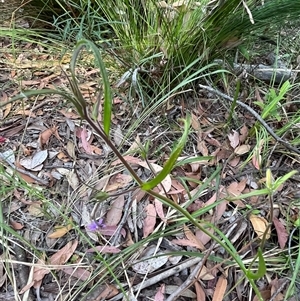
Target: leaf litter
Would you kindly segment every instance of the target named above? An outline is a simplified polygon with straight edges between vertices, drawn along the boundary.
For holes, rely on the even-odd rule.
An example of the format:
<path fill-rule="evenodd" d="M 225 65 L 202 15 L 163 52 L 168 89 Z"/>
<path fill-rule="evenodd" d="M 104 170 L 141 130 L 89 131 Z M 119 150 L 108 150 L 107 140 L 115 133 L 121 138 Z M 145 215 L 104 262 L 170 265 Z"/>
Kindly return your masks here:
<path fill-rule="evenodd" d="M 168 208 L 158 199 L 153 199 L 143 192 L 130 190 L 134 183 L 132 177 L 125 171 L 118 160 L 109 158 L 110 152 L 89 126 L 81 124 L 78 114 L 66 105 L 63 99 L 45 96 L 34 104 L 27 100 L 25 110 L 19 102 L 0 109 L 1 122 L 0 128 L 1 160 L 7 174 L 12 175 L 15 169 L 27 185 L 15 188 L 16 193 L 12 195 L 10 212 L 5 211 L 9 226 L 35 246 L 43 249 L 45 256 L 34 257 L 28 252 L 27 263 L 35 262 L 32 266 L 32 273 L 28 273 L 28 285 L 19 289 L 22 294 L 31 287 L 49 289 L 52 294 L 58 294 L 67 282 L 75 292 L 80 281 L 89 281 L 100 262 L 89 262 L 84 253 L 121 256 L 129 247 L 177 222 L 178 215 Z M 255 195 L 255 191 L 264 187 L 264 163 L 262 157 L 265 140 L 255 141 L 249 135 L 250 126 L 255 120 L 244 121 L 245 117 L 242 112 L 237 113 L 241 122 L 239 127 L 230 129 L 226 132 L 212 121 L 222 110 L 218 103 L 212 104 L 207 97 L 203 102 L 186 107 L 192 112 L 192 128 L 196 134 L 189 141 L 184 154 L 187 159 L 196 155 L 213 156 L 211 160 L 205 159 L 177 166 L 155 190 L 170 198 L 196 216 L 202 226 L 212 233 L 216 233 L 213 227 L 207 227 L 210 222 L 228 236 L 234 246 L 246 259 L 254 257 L 258 242 L 267 228 L 270 207 L 262 197 Z M 141 289 L 142 293 L 158 300 L 163 300 L 186 281 L 189 267 L 177 275 L 164 273 L 184 263 L 186 256 L 177 256 L 179 261 L 172 261 L 169 253 L 176 251 L 198 254 L 205 253 L 213 242 L 207 234 L 186 223 L 179 223 L 175 230 L 166 237 L 154 240 L 150 246 L 147 242 L 123 262 L 134 276 L 131 280 L 135 285 L 143 279 L 141 275 L 150 275 L 150 279 L 161 274 L 157 281 Z M 123 125 L 125 119 L 130 119 L 130 107 L 118 99 L 114 104 L 113 141 L 129 153 L 124 157 L 145 181 L 155 176 L 162 168 L 171 150 L 166 142 L 174 138 L 174 134 L 162 130 L 158 139 L 155 132 L 143 132 L 142 126 L 132 137 L 132 141 L 125 141 Z M 184 300 L 210 298 L 214 300 L 222 300 L 228 291 L 234 274 L 240 272 L 237 267 L 228 267 L 225 262 L 228 258 L 221 248 L 215 248 L 215 254 L 221 263 L 208 258 L 203 265 L 198 279 L 186 294 L 182 291 L 181 296 Z M 276 204 L 284 209 L 273 219 L 276 235 L 269 229 L 266 238 L 273 247 L 284 251 L 287 245 L 290 224 L 288 220 L 297 222 L 299 209 L 290 202 L 299 183 L 292 180 L 273 196 Z M 22 85 L 39 88 L 59 84 L 68 85 L 67 80 L 55 63 L 49 76 L 42 69 L 39 76 L 34 70 L 36 63 L 24 60 L 21 66 L 15 67 L 12 73 L 13 80 L 23 75 L 25 70 L 31 72 L 31 78 L 23 81 Z M 96 70 L 88 71 L 78 68 L 80 87 L 91 105 L 95 102 Z M 162 158 L 151 157 L 146 161 L 138 153 L 139 146 L 145 143 L 147 135 L 151 136 L 153 145 L 166 145 Z M 102 278 L 101 289 L 95 293 L 97 298 L 110 298 L 121 292 L 116 284 L 111 284 L 112 277 Z M 222 162 L 224 167 L 220 176 L 221 186 L 214 179 L 198 197 L 194 197 L 210 175 L 209 170 Z M 294 161 L 275 154 L 271 159 L 275 170 L 281 176 L 285 169 L 276 168 L 276 164 L 289 170 L 298 167 Z M 78 229 L 86 233 L 91 245 L 82 240 L 72 240 Z M 52 287 L 51 269 L 61 273 L 59 286 Z M 17 93 L 10 87 L 1 93 L 1 101 L 5 101 Z M 44 193 L 43 197 L 29 195 L 27 184 Z M 276 285 L 271 280 L 262 290 L 269 296 Z M 106 225 L 89 232 L 88 227 L 93 221 L 101 224 L 100 219 Z M 100 200 L 95 197 L 95 186 L 104 196 L 107 192 L 110 197 Z M 231 293 L 231 299 L 245 293 L 238 286 Z M 226 200 L 252 192 L 252 197 L 231 201 Z M 4 289 L 5 274 L 0 270 L 0 287 Z M 151 123 L 160 128 L 159 119 L 151 115 Z M 281 275 L 275 272 L 270 272 L 270 279 Z M 126 278 L 123 270 L 120 275 L 123 284 Z M 208 210 L 204 209 L 218 201 L 217 205 Z M 4 297 L 4 291 L 0 291 L 0 297 Z M 83 262 L 87 263 L 85 268 L 81 266 Z M 244 280 L 243 290 L 247 287 Z"/>

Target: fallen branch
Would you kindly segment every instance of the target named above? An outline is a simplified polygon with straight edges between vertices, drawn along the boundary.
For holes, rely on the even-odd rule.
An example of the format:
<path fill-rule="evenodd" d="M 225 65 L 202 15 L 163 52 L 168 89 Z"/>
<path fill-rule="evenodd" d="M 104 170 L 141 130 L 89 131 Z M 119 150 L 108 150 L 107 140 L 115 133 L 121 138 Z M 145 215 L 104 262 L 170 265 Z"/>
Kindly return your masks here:
<path fill-rule="evenodd" d="M 298 148 L 294 147 L 289 143 L 281 138 L 276 134 L 274 132 L 271 127 L 267 124 L 257 112 L 246 104 L 238 100 L 237 99 L 236 103 L 245 109 L 252 115 L 256 118 L 256 119 L 276 141 L 283 145 L 285 148 L 299 155 L 300 155 L 300 151 Z M 234 102 L 234 99 L 227 95 L 211 87 L 199 84 L 199 87 L 217 95 L 218 95 L 227 100 L 231 102 L 231 103 Z"/>
<path fill-rule="evenodd" d="M 295 78 L 300 70 L 295 70 L 286 67 L 285 63 L 278 59 L 277 60 L 276 56 L 272 53 L 267 57 L 271 65 L 257 64 L 241 64 L 233 63 L 233 72 L 237 75 L 243 73 L 249 74 L 255 78 L 261 80 L 265 82 L 273 82 L 277 84 L 283 83 L 291 78 Z M 227 64 L 222 60 L 215 60 L 214 62 L 222 66 Z"/>
<path fill-rule="evenodd" d="M 196 257 L 186 261 L 175 267 L 173 267 L 164 272 L 157 275 L 145 281 L 141 284 L 137 285 L 133 287 L 133 291 L 136 292 L 140 290 L 155 284 L 167 278 L 184 270 L 202 262 L 202 258 L 200 257 Z M 122 293 L 110 299 L 110 301 L 116 301 L 121 299 L 125 296 Z"/>

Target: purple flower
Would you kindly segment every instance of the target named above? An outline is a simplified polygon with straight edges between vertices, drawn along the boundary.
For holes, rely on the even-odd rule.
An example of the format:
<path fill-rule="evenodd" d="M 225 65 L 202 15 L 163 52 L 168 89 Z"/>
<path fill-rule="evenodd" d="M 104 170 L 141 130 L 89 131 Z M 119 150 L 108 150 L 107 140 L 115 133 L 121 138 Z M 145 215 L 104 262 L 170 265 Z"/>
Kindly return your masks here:
<path fill-rule="evenodd" d="M 93 232 L 97 231 L 102 228 L 104 228 L 107 226 L 103 223 L 103 219 L 99 219 L 99 221 L 93 221 L 89 224 L 86 226 L 87 230 Z"/>

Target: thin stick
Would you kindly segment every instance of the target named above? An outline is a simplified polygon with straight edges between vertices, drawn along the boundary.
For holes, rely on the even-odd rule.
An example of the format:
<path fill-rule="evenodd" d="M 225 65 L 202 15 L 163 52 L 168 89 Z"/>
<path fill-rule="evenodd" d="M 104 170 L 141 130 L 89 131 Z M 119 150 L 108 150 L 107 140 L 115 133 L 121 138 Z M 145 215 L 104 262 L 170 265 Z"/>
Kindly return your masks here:
<path fill-rule="evenodd" d="M 167 301 L 172 301 L 177 300 L 180 295 L 181 292 L 187 289 L 196 282 L 201 272 L 203 265 L 211 253 L 213 249 L 215 246 L 215 244 L 212 244 L 210 248 L 208 250 L 206 254 L 203 259 L 198 263 L 192 272 L 186 280 L 186 281 L 181 284 L 166 300 Z"/>
<path fill-rule="evenodd" d="M 173 275 L 182 271 L 183 270 L 191 267 L 203 260 L 201 257 L 196 257 L 182 263 L 181 264 L 155 276 L 147 280 L 140 285 L 137 285 L 133 287 L 133 291 L 135 292 L 155 284 Z M 112 301 L 116 301 L 121 299 L 124 297 L 123 294 L 119 294 L 116 296 L 109 300 Z"/>
<path fill-rule="evenodd" d="M 249 106 L 241 101 L 237 100 L 236 103 L 247 110 L 250 113 L 254 116 L 274 139 L 281 144 L 287 149 L 291 151 L 300 155 L 300 150 L 294 147 L 289 143 L 281 138 L 276 134 L 274 132 L 270 126 L 264 121 L 258 113 Z M 234 100 L 234 99 L 227 95 L 211 87 L 199 84 L 199 87 L 215 94 L 220 96 L 225 99 L 231 102 L 235 101 Z"/>

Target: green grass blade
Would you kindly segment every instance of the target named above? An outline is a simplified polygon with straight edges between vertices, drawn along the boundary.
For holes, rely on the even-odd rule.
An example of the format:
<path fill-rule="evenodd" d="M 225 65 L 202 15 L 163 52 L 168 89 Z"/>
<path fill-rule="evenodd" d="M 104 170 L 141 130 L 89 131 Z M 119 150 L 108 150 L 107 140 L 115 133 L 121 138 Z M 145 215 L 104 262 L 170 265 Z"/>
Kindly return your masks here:
<path fill-rule="evenodd" d="M 258 269 L 256 273 L 254 273 L 250 270 L 250 266 L 249 269 L 247 271 L 247 277 L 253 280 L 257 280 L 261 278 L 265 275 L 266 271 L 266 266 L 264 258 L 262 252 L 261 248 L 258 248 L 258 253 L 257 253 L 259 261 Z"/>
<path fill-rule="evenodd" d="M 191 119 L 189 115 L 186 120 L 184 120 L 185 125 L 184 128 L 184 132 L 176 147 L 172 153 L 171 153 L 170 157 L 163 168 L 157 176 L 151 180 L 147 182 L 142 184 L 141 188 L 146 191 L 151 189 L 158 185 L 171 171 L 174 167 L 178 158 L 182 151 L 186 143 L 188 135 L 191 122 Z"/>
<path fill-rule="evenodd" d="M 112 97 L 110 85 L 106 69 L 100 52 L 98 48 L 93 42 L 87 40 L 83 40 L 79 42 L 78 43 L 76 49 L 80 49 L 84 46 L 92 50 L 94 55 L 96 64 L 99 68 L 101 73 L 103 83 L 104 97 L 104 105 L 103 124 L 103 128 L 106 135 L 107 135 L 108 137 L 111 125 L 112 102 Z M 74 54 L 76 53 L 75 51 Z"/>

